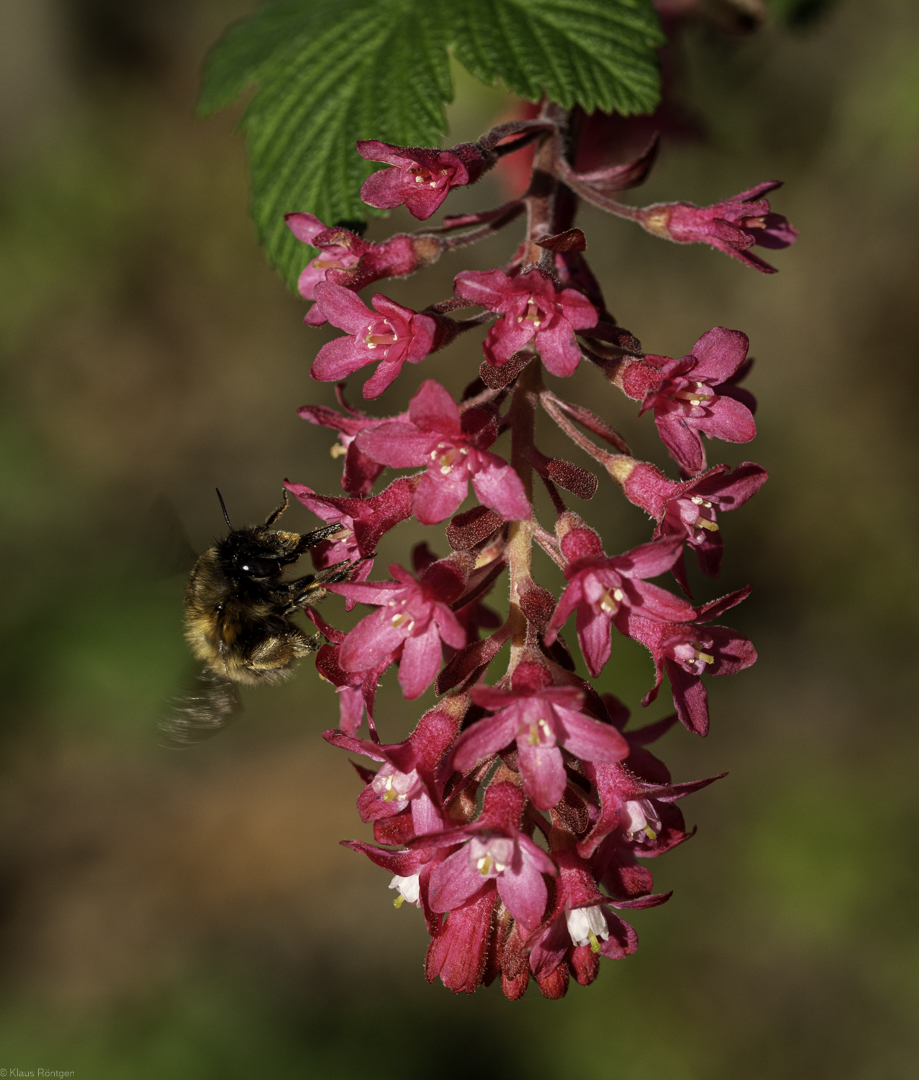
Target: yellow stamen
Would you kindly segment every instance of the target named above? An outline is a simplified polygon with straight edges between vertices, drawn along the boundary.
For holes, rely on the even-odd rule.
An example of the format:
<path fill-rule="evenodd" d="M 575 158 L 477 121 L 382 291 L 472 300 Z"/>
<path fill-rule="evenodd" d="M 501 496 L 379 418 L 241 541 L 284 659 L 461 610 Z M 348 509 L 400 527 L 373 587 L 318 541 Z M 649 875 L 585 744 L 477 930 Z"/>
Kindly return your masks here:
<path fill-rule="evenodd" d="M 596 954 L 600 952 L 601 944 L 593 930 L 588 930 L 588 937 L 591 951 Z"/>
<path fill-rule="evenodd" d="M 719 525 L 715 522 L 700 517 L 696 520 L 695 525 L 703 529 L 713 532 L 720 531 Z"/>
<path fill-rule="evenodd" d="M 404 897 L 400 894 L 394 898 L 393 903 L 394 908 L 399 909 L 404 902 Z"/>
<path fill-rule="evenodd" d="M 330 449 L 330 454 L 334 460 L 335 459 L 347 454 L 347 448 L 340 442 L 336 442 Z"/>

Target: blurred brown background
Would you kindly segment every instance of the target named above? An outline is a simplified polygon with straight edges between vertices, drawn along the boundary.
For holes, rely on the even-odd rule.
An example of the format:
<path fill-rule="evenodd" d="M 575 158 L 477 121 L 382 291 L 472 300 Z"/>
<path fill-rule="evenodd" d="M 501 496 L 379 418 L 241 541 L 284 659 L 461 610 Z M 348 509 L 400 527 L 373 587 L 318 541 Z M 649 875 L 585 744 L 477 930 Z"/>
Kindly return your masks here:
<path fill-rule="evenodd" d="M 751 447 L 712 445 L 711 461 L 759 460 L 773 476 L 751 505 L 725 519 L 726 570 L 707 598 L 753 580 L 756 592 L 732 620 L 761 650 L 755 669 L 712 687 L 713 732 L 705 742 L 673 730 L 660 748 L 679 781 L 729 770 L 729 777 L 682 804 L 699 836 L 651 867 L 672 903 L 634 917 L 641 949 L 562 1001 L 506 1003 L 496 988 L 460 998 L 422 979 L 425 936 L 417 910 L 393 911 L 386 875 L 336 842 L 366 835 L 353 806 L 360 786 L 345 757 L 318 736 L 337 721 L 336 701 L 308 663 L 287 687 L 248 695 L 245 719 L 215 742 L 183 754 L 157 748 L 154 721 L 189 669 L 181 629 L 182 576 L 163 572 L 164 499 L 199 549 L 223 528 L 213 488 L 219 483 L 234 520 L 261 520 L 276 503 L 284 476 L 335 491 L 330 433 L 299 421 L 296 406 L 334 399 L 306 373 L 324 334 L 301 326 L 303 307 L 266 265 L 246 215 L 247 188 L 236 114 L 193 120 L 200 59 L 226 23 L 252 9 L 245 0 L 5 0 L 0 38 L 0 327 L 5 389 L 0 430 L 4 517 L 3 768 L 0 778 L 0 1067 L 74 1069 L 78 1077 L 421 1077 L 574 1075 L 621 1080 L 803 1077 L 875 1080 L 915 1076 L 919 982 L 915 689 L 916 607 L 917 177 L 919 173 L 919 10 L 908 0 L 846 1 L 797 31 L 776 25 L 745 41 L 694 32 L 679 50 L 686 89 L 710 131 L 706 144 L 669 150 L 637 200 L 688 199 L 707 204 L 775 176 L 787 182 L 772 203 L 800 228 L 799 244 L 774 256 L 781 273 L 766 278 L 706 248 L 673 246 L 589 211 L 582 222 L 612 309 L 651 351 L 681 356 L 713 324 L 743 329 L 752 338 L 761 435 Z M 515 241 L 510 235 L 385 291 L 417 308 L 448 295 L 455 271 L 503 262 Z M 604 410 L 644 455 L 665 464 L 650 424 L 585 369 L 563 391 Z M 477 364 L 477 341 L 467 341 L 402 376 L 377 407 L 391 413 L 431 374 L 457 390 Z M 647 523 L 601 481 L 600 496 L 580 510 L 623 546 L 646 539 Z M 508 102 L 461 77 L 451 117 L 456 138 L 475 137 Z M 648 659 L 620 642 L 604 684 L 635 709 L 651 678 Z M 421 710 L 399 710 L 391 673 L 383 696 L 385 736 L 404 734 Z M 496 205 L 491 178 L 454 198 L 449 209 Z M 411 224 L 397 216 L 372 226 L 372 237 Z M 383 555 L 407 561 L 403 531 Z M 304 530 L 316 522 L 298 506 L 289 521 Z"/>

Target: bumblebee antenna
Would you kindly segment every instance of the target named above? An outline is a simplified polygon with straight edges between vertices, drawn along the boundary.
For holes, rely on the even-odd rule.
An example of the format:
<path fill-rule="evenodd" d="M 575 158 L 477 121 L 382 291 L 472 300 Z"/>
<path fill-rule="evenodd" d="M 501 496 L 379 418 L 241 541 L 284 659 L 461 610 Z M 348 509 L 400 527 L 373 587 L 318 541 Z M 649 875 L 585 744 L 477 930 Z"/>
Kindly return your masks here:
<path fill-rule="evenodd" d="M 219 489 L 215 489 L 217 494 L 228 529 L 232 532 L 233 530 L 224 501 Z"/>

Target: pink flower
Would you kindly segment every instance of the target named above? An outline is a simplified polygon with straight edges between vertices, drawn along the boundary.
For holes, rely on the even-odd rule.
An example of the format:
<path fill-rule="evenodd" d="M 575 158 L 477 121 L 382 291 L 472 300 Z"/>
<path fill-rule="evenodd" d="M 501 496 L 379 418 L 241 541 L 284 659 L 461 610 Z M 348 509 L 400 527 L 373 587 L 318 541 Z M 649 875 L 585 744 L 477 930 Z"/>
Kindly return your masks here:
<path fill-rule="evenodd" d="M 363 140 L 356 143 L 358 153 L 367 160 L 385 162 L 394 167 L 373 173 L 364 183 L 361 190 L 361 198 L 366 204 L 383 209 L 390 209 L 404 204 L 411 214 L 420 220 L 426 220 L 438 209 L 452 188 L 474 182 L 487 164 L 487 160 L 474 144 L 461 144 L 448 150 L 398 146 L 374 140 Z"/>
<path fill-rule="evenodd" d="M 552 851 L 560 871 L 555 904 L 541 927 L 530 939 L 530 966 L 544 993 L 543 984 L 564 964 L 581 984 L 589 984 L 597 976 L 600 956 L 620 960 L 637 949 L 638 939 L 634 929 L 608 908 L 647 908 L 666 902 L 671 894 L 648 895 L 628 900 L 615 900 L 601 894 L 589 864 L 571 850 Z M 567 969 L 561 982 L 555 981 L 561 996 L 567 986 Z"/>
<path fill-rule="evenodd" d="M 527 927 L 534 928 L 544 916 L 548 894 L 543 874 L 555 875 L 556 870 L 551 858 L 520 830 L 525 801 L 524 794 L 516 784 L 495 781 L 487 789 L 482 813 L 476 822 L 432 836 L 418 838 L 418 844 L 450 845 L 461 839 L 467 842 L 437 866 L 431 877 L 429 894 L 432 911 L 450 912 L 483 890 L 495 888 L 513 918 Z"/>
<path fill-rule="evenodd" d="M 518 759 L 525 792 L 539 810 L 548 810 L 562 798 L 568 780 L 560 746 L 585 761 L 616 761 L 627 755 L 628 745 L 616 729 L 581 712 L 585 693 L 575 688 L 551 686 L 549 672 L 540 664 L 524 661 L 514 671 L 510 691 L 477 686 L 470 691 L 472 702 L 496 714 L 477 721 L 460 736 L 453 754 L 454 768 L 468 770 L 478 761 L 516 742 Z"/>
<path fill-rule="evenodd" d="M 693 479 L 682 482 L 671 481 L 656 467 L 648 463 L 636 462 L 630 467 L 629 459 L 618 459 L 611 470 L 617 477 L 627 498 L 650 514 L 657 522 L 654 538 L 679 537 L 696 552 L 701 571 L 709 577 L 718 577 L 723 551 L 723 542 L 716 512 L 724 512 L 741 506 L 758 491 L 768 477 L 766 470 L 753 462 L 745 462 L 733 469 L 720 465 Z M 685 563 L 682 552 L 671 569 L 683 589 L 688 593 Z"/>
<path fill-rule="evenodd" d="M 681 538 L 673 537 L 650 542 L 614 558 L 606 557 L 596 532 L 580 526 L 566 532 L 561 541 L 562 554 L 569 561 L 564 572 L 569 583 L 561 597 L 547 628 L 546 643 L 551 645 L 572 612 L 577 611 L 577 634 L 582 653 L 592 675 L 597 676 L 609 658 L 611 650 L 610 631 L 613 621 L 621 631 L 625 611 L 640 612 L 648 618 L 667 621 L 692 618 L 694 610 L 691 604 L 664 589 L 643 580 L 663 573 L 672 567 L 682 550 Z"/>
<path fill-rule="evenodd" d="M 597 313 L 590 301 L 579 291 L 569 288 L 559 291 L 550 277 L 535 269 L 517 277 L 508 277 L 502 270 L 480 271 L 464 271 L 455 276 L 454 292 L 463 299 L 498 313 L 501 317 L 492 327 L 483 346 L 486 356 L 493 365 L 501 366 L 533 340 L 547 369 L 555 375 L 566 376 L 573 373 L 582 357 L 574 331 L 596 326 Z"/>
<path fill-rule="evenodd" d="M 326 731 L 323 736 L 326 741 L 347 751 L 365 755 L 383 764 L 375 774 L 366 770 L 359 770 L 367 784 L 358 799 L 358 808 L 362 821 L 371 822 L 401 813 L 410 808 L 414 834 L 432 833 L 442 829 L 445 823 L 440 807 L 444 784 L 437 779 L 438 766 L 458 733 L 459 719 L 443 709 L 434 708 L 423 715 L 412 734 L 403 743 L 386 745 L 370 740 L 359 740 L 342 731 Z"/>
<path fill-rule="evenodd" d="M 319 495 L 306 485 L 285 481 L 285 487 L 304 505 L 327 523 L 340 523 L 345 531 L 311 549 L 314 564 L 319 570 L 347 559 L 359 561 L 351 580 L 352 584 L 366 580 L 372 569 L 374 553 L 381 537 L 397 524 L 410 516 L 415 482 L 411 478 L 405 477 L 396 480 L 382 492 L 369 498 L 345 498 Z M 353 601 L 348 602 L 348 611 L 354 606 Z"/>
<path fill-rule="evenodd" d="M 709 724 L 707 692 L 701 678 L 702 674 L 717 676 L 734 673 L 752 665 L 757 657 L 756 650 L 747 638 L 728 627 L 701 625 L 708 620 L 716 617 L 742 601 L 750 592 L 749 586 L 697 608 L 692 620 L 679 623 L 658 622 L 636 615 L 627 615 L 623 632 L 648 647 L 655 664 L 656 682 L 641 703 L 646 706 L 656 698 L 665 670 L 670 680 L 674 705 L 680 720 L 689 731 L 703 736 L 707 733 Z"/>
<path fill-rule="evenodd" d="M 750 407 L 735 399 L 733 385 L 726 386 L 744 362 L 749 342 L 743 333 L 716 326 L 700 338 L 689 355 L 676 359 L 647 354 L 642 362 L 628 363 L 617 380 L 628 395 L 643 401 L 641 413 L 653 409 L 658 432 L 674 459 L 688 473 L 700 473 L 705 467 L 705 453 L 700 434 L 737 443 L 747 442 L 755 438 L 756 428 Z"/>
<path fill-rule="evenodd" d="M 592 855 L 607 836 L 619 830 L 619 842 L 630 841 L 640 844 L 656 841 L 663 830 L 664 804 L 669 804 L 707 786 L 724 775 L 678 784 L 648 782 L 635 773 L 640 767 L 641 759 L 630 753 L 629 758 L 617 763 L 589 763 L 585 765 L 585 774 L 595 787 L 599 803 L 599 811 L 589 833 L 578 845 L 578 853 L 586 858 Z"/>
<path fill-rule="evenodd" d="M 373 298 L 374 313 L 350 290 L 328 282 L 320 282 L 315 288 L 318 308 L 331 324 L 346 331 L 349 336 L 332 340 L 321 348 L 312 365 L 310 376 L 321 381 L 337 381 L 371 363 L 380 362 L 377 371 L 363 386 L 364 398 L 376 398 L 396 379 L 405 362 L 418 363 L 433 350 L 437 325 L 433 319 L 397 304 L 378 292 Z"/>
<path fill-rule="evenodd" d="M 483 409 L 469 409 L 461 414 L 452 396 L 434 380 L 426 380 L 410 403 L 407 423 L 400 418 L 364 430 L 358 437 L 357 446 L 361 453 L 372 460 L 397 468 L 424 465 L 428 468 L 416 488 L 413 507 L 415 515 L 422 524 L 437 523 L 454 514 L 467 495 L 470 479 L 480 502 L 498 512 L 505 520 L 529 519 L 530 508 L 522 482 L 512 468 L 502 459 L 486 450 L 498 436 L 498 429 L 494 413 Z"/>
<path fill-rule="evenodd" d="M 418 582 L 409 572 L 394 564 L 388 569 L 396 580 L 387 582 L 348 582 L 329 587 L 351 600 L 379 606 L 380 610 L 362 620 L 348 633 L 339 653 L 342 669 L 358 672 L 373 668 L 400 655 L 399 682 L 405 697 L 410 700 L 419 696 L 434 681 L 442 661 L 441 640 L 458 649 L 466 643 L 466 632 L 448 605 L 461 596 L 465 582 L 456 567 L 447 560 L 442 560 L 428 569 Z"/>
<path fill-rule="evenodd" d="M 708 207 L 699 207 L 690 203 L 659 203 L 641 209 L 638 220 L 648 232 L 681 243 L 707 243 L 751 267 L 766 273 L 775 273 L 775 268 L 747 250 L 755 245 L 770 249 L 782 249 L 794 243 L 798 234 L 784 216 L 770 212 L 769 202 L 759 197 L 781 186 L 781 181 L 764 182 L 734 197 Z"/>
<path fill-rule="evenodd" d="M 430 243 L 424 244 L 405 234 L 396 235 L 382 243 L 371 243 L 340 226 L 327 227 L 310 213 L 290 213 L 285 216 L 286 223 L 297 239 L 319 250 L 319 254 L 306 265 L 298 280 L 298 290 L 305 299 L 316 300 L 315 287 L 319 282 L 328 281 L 356 292 L 373 282 L 388 277 L 405 277 L 420 267 L 436 260 L 440 253 Z M 316 304 L 304 319 L 309 325 L 321 325 L 327 320 Z"/>

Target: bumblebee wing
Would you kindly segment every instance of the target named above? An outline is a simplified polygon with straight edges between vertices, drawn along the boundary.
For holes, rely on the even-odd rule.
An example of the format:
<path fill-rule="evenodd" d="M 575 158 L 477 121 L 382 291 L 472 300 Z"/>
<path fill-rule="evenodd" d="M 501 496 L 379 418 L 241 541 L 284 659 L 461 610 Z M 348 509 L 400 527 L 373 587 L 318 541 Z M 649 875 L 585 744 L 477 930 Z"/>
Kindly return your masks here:
<path fill-rule="evenodd" d="M 231 681 L 208 669 L 204 669 L 197 677 L 194 687 L 183 697 L 172 702 L 168 711 L 160 723 L 160 731 L 163 744 L 172 747 L 183 747 L 196 744 L 213 736 L 229 724 L 242 709 L 242 704 L 236 687 Z"/>
<path fill-rule="evenodd" d="M 200 555 L 192 547 L 174 504 L 163 495 L 154 498 L 144 513 L 139 516 L 138 529 L 139 548 L 150 573 L 158 580 L 188 573 Z"/>

